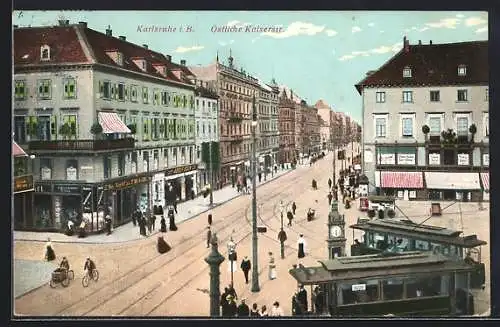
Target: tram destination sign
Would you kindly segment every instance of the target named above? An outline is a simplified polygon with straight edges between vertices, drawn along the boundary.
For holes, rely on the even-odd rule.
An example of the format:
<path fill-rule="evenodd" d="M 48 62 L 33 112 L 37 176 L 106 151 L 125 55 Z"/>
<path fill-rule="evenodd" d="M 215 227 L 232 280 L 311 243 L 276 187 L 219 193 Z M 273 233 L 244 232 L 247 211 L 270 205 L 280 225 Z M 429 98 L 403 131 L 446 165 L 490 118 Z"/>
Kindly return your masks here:
<path fill-rule="evenodd" d="M 360 291 L 365 291 L 366 289 L 366 284 L 353 284 L 352 287 L 351 286 L 353 292 Z"/>

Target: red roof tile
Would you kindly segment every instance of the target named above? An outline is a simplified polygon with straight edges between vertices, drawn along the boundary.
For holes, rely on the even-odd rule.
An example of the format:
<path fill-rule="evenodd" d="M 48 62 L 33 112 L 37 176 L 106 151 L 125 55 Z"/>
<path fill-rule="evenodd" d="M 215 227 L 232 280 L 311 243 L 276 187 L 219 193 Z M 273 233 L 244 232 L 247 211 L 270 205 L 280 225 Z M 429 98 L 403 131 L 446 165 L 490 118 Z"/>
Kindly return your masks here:
<path fill-rule="evenodd" d="M 12 141 L 12 156 L 17 157 L 23 156 L 27 156 L 26 152 L 14 141 Z"/>
<path fill-rule="evenodd" d="M 406 86 L 429 85 L 475 85 L 488 83 L 488 41 L 475 41 L 473 42 L 467 42 L 443 44 L 415 45 L 409 45 L 407 52 L 403 49 L 376 71 L 355 85 L 360 94 L 363 87 L 386 86 Z M 403 78 L 403 70 L 408 65 L 412 71 L 412 78 Z M 466 76 L 458 76 L 458 65 L 465 65 L 467 68 Z"/>
<path fill-rule="evenodd" d="M 14 65 L 32 64 L 77 63 L 89 62 L 87 58 L 73 26 L 58 26 L 56 27 L 15 28 L 13 36 L 14 50 Z M 40 61 L 41 46 L 49 45 L 50 49 L 51 61 Z"/>

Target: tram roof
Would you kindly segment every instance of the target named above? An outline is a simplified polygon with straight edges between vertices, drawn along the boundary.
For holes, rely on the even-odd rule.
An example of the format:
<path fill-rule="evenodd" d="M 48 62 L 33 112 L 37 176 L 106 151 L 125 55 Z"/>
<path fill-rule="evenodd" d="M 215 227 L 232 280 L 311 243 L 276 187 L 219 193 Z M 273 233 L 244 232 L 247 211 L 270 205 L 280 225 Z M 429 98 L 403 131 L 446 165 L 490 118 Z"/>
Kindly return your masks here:
<path fill-rule="evenodd" d="M 488 244 L 485 241 L 477 239 L 477 235 L 464 236 L 466 237 L 459 236 L 463 231 L 457 231 L 441 227 L 417 224 L 408 220 L 390 219 L 374 219 L 362 223 L 358 223 L 350 226 L 350 228 L 367 231 L 371 231 L 383 233 L 391 233 L 405 237 L 412 238 L 434 242 L 460 246 L 467 248 L 471 248 Z"/>
<path fill-rule="evenodd" d="M 372 279 L 392 277 L 400 277 L 427 274 L 431 273 L 436 274 L 443 274 L 451 272 L 465 272 L 474 270 L 471 266 L 462 261 L 455 261 L 440 255 L 433 254 L 428 252 L 417 252 L 393 253 L 387 253 L 372 255 L 345 257 L 336 258 L 332 260 L 328 260 L 318 261 L 322 266 L 312 267 L 304 267 L 292 269 L 289 272 L 298 282 L 306 285 L 354 280 Z"/>

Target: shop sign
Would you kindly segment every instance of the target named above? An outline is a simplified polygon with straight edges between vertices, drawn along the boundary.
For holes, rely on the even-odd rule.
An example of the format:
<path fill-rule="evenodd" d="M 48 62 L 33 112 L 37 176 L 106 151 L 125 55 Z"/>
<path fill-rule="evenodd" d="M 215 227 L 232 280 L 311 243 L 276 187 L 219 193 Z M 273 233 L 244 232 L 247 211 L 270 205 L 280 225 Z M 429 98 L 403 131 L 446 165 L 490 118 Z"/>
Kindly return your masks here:
<path fill-rule="evenodd" d="M 440 154 L 438 153 L 430 153 L 429 156 L 429 165 L 440 165 Z"/>
<path fill-rule="evenodd" d="M 391 165 L 395 165 L 395 154 L 379 154 L 379 164 Z"/>
<path fill-rule="evenodd" d="M 353 292 L 360 291 L 365 291 L 366 289 L 366 284 L 353 284 L 352 287 L 351 286 Z"/>
<path fill-rule="evenodd" d="M 458 160 L 457 161 L 458 165 L 469 165 L 469 154 L 459 153 L 457 157 Z"/>
<path fill-rule="evenodd" d="M 29 191 L 33 190 L 34 189 L 33 180 L 33 176 L 31 175 L 24 175 L 26 176 L 21 176 L 15 177 L 14 182 L 14 193 Z"/>
<path fill-rule="evenodd" d="M 42 167 L 41 170 L 41 179 L 44 180 L 50 180 L 51 178 L 51 169 L 48 167 Z"/>
<path fill-rule="evenodd" d="M 140 177 L 136 177 L 124 180 L 119 181 L 112 183 L 103 185 L 103 189 L 106 191 L 121 189 L 140 184 L 149 182 L 150 178 L 149 176 L 142 176 Z"/>
<path fill-rule="evenodd" d="M 197 164 L 191 164 L 193 165 L 182 166 L 169 169 L 165 171 L 165 176 L 177 175 L 178 174 L 185 173 L 190 171 L 197 170 Z"/>
<path fill-rule="evenodd" d="M 66 171 L 67 175 L 67 180 L 77 180 L 77 169 L 73 167 L 68 167 Z"/>
<path fill-rule="evenodd" d="M 487 154 L 483 154 L 483 165 L 485 166 L 489 166 L 489 153 Z"/>
<path fill-rule="evenodd" d="M 370 150 L 365 150 L 364 155 L 364 159 L 365 163 L 371 163 L 373 162 L 373 158 L 372 151 Z"/>
<path fill-rule="evenodd" d="M 414 154 L 409 154 L 399 153 L 398 156 L 398 165 L 415 165 L 415 159 L 416 155 Z"/>
<path fill-rule="evenodd" d="M 54 193 L 61 193 L 76 194 L 80 194 L 81 192 L 81 185 L 75 185 L 55 184 L 53 190 Z"/>
<path fill-rule="evenodd" d="M 37 183 L 35 187 L 35 192 L 42 193 L 51 193 L 52 191 L 52 185 L 50 184 L 43 184 Z"/>

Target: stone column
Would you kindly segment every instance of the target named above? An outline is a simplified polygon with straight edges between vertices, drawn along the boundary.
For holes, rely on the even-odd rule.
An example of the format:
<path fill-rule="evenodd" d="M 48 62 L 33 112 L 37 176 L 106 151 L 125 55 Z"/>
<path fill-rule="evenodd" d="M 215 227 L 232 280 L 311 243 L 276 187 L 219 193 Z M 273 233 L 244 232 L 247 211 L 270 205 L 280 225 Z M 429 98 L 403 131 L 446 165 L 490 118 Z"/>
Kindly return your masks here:
<path fill-rule="evenodd" d="M 195 196 L 197 196 L 198 192 L 198 183 L 199 179 L 198 179 L 200 175 L 201 175 L 199 171 L 192 175 L 193 185 L 192 189 L 193 189 Z"/>
<path fill-rule="evenodd" d="M 219 253 L 218 248 L 218 241 L 216 233 L 213 233 L 211 239 L 211 253 L 204 260 L 210 265 L 210 288 L 209 292 L 210 296 L 210 317 L 220 317 L 220 308 L 219 304 L 220 298 L 220 264 L 224 261 L 224 257 Z"/>

